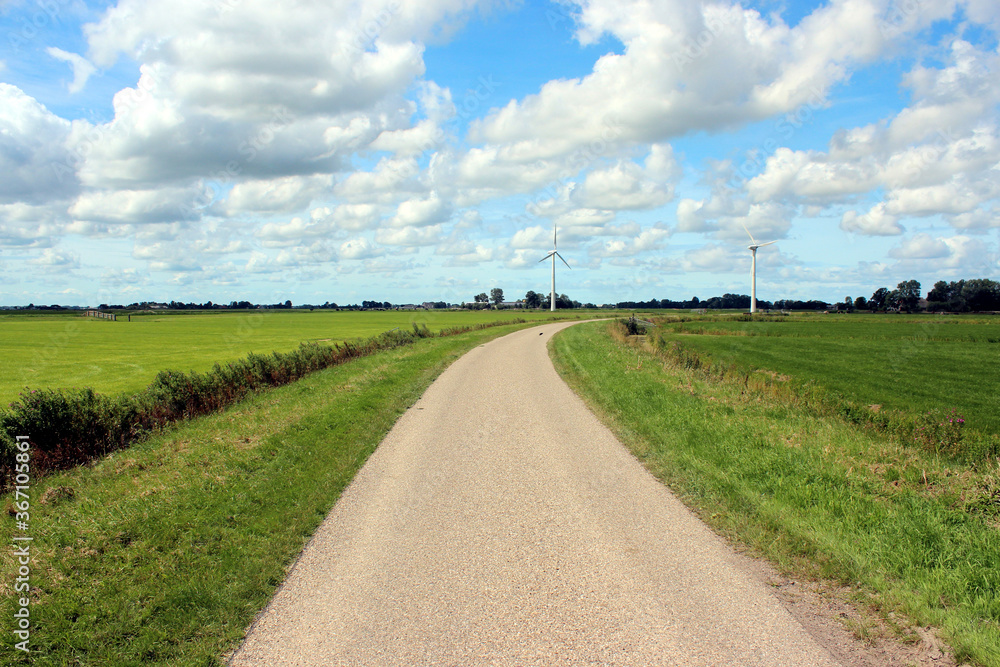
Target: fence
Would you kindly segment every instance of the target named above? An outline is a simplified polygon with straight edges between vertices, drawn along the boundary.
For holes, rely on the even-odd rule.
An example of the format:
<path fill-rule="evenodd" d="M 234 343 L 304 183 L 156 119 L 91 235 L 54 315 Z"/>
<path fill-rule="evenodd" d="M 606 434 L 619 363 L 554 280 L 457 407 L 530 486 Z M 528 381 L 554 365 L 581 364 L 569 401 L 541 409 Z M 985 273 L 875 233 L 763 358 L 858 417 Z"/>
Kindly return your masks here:
<path fill-rule="evenodd" d="M 86 317 L 92 317 L 117 321 L 117 315 L 113 313 L 108 313 L 102 312 L 98 310 L 88 310 L 84 313 Z"/>

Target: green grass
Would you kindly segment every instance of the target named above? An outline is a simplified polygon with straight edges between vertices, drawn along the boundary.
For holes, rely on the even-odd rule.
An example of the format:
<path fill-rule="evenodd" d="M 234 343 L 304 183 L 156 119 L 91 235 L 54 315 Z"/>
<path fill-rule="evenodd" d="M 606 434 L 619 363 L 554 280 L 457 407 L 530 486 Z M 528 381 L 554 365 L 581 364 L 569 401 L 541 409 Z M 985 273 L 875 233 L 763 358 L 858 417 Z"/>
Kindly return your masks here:
<path fill-rule="evenodd" d="M 31 482 L 29 530 L 32 537 L 32 656 L 34 665 L 219 665 L 225 653 L 237 646 L 252 618 L 268 601 L 309 536 L 392 425 L 446 366 L 477 344 L 527 325 L 499 327 L 445 338 L 425 339 L 406 347 L 360 359 L 309 376 L 293 384 L 256 395 L 226 411 L 186 423 L 93 464 Z M 12 647 L 14 558 L 0 560 L 0 635 L 5 663 L 14 664 L 18 654 Z M 5 515 L 0 532 L 1 543 L 11 546 L 15 531 L 14 517 Z"/>
<path fill-rule="evenodd" d="M 123 314 L 117 322 L 82 317 L 78 314 L 48 315 L 0 314 L 0 349 L 4 350 L 5 363 L 0 366 L 0 406 L 12 402 L 26 387 L 54 389 L 90 387 L 107 395 L 145 388 L 160 370 L 207 371 L 216 362 L 223 363 L 244 357 L 251 352 L 261 354 L 292 350 L 302 342 L 317 341 L 339 342 L 368 337 L 397 327 L 410 328 L 413 323 L 426 324 L 433 333 L 450 327 L 521 318 L 531 320 L 551 319 L 549 311 L 345 311 L 279 311 L 217 312 L 193 314 L 133 315 L 130 323 Z M 554 314 L 564 318 L 568 310 Z"/>
<path fill-rule="evenodd" d="M 957 657 L 979 665 L 1000 665 L 1000 467 L 995 463 L 975 473 L 945 459 L 900 444 L 830 416 L 819 416 L 787 397 L 783 400 L 749 391 L 745 384 L 720 380 L 676 366 L 644 346 L 640 339 L 612 338 L 609 325 L 597 323 L 569 328 L 554 338 L 552 352 L 561 373 L 650 470 L 718 531 L 798 577 L 819 577 L 851 586 L 862 603 L 874 607 L 885 618 L 893 611 L 915 626 L 935 626 L 955 650 Z"/>
<path fill-rule="evenodd" d="M 707 320 L 676 323 L 664 322 L 663 335 L 667 341 L 677 341 L 686 348 L 709 355 L 712 359 L 750 369 L 764 369 L 806 381 L 813 381 L 836 394 L 860 403 L 913 414 L 934 410 L 955 410 L 966 418 L 966 427 L 988 434 L 1000 434 L 1000 317 L 946 316 L 827 315 L 823 316 L 802 316 L 750 322 Z"/>

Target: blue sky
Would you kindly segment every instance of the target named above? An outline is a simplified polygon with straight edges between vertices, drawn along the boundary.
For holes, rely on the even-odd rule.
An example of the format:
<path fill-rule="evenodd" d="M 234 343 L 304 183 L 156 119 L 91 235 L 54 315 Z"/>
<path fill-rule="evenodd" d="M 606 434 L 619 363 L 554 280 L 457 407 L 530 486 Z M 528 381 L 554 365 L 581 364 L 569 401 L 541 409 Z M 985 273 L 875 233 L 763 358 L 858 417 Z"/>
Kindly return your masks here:
<path fill-rule="evenodd" d="M 271 3 L 256 0 L 75 2 L 55 0 L 0 0 L 0 305 L 35 303 L 91 305 L 149 300 L 332 302 L 466 300 L 500 286 L 510 298 L 548 289 L 547 254 L 556 224 L 562 253 L 574 269 L 559 272 L 557 291 L 591 303 L 749 293 L 748 229 L 760 240 L 777 240 L 758 254 L 758 297 L 839 300 L 915 278 L 928 290 L 936 280 L 1000 276 L 1000 55 L 997 43 L 1000 13 L 993 0 L 786 2 L 419 0 Z"/>

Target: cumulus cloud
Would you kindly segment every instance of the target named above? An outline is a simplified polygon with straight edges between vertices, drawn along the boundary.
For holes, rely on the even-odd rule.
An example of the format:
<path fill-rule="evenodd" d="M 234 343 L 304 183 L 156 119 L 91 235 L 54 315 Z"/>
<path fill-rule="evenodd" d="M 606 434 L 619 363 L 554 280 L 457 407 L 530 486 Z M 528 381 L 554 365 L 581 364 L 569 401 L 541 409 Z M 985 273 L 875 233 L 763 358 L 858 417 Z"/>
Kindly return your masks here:
<path fill-rule="evenodd" d="M 375 245 L 370 240 L 363 238 L 353 239 L 342 243 L 337 254 L 340 259 L 355 260 L 361 260 L 374 258 L 384 254 L 384 250 Z"/>
<path fill-rule="evenodd" d="M 868 236 L 891 236 L 903 234 L 904 229 L 898 222 L 896 217 L 888 212 L 885 203 L 879 203 L 863 214 L 850 210 L 844 213 L 841 220 L 840 228 L 849 233 L 856 233 Z"/>
<path fill-rule="evenodd" d="M 1000 53 L 981 50 L 962 40 L 952 42 L 947 65 L 937 68 L 916 65 L 903 80 L 912 93 L 913 102 L 894 116 L 878 123 L 842 131 L 831 139 L 828 152 L 802 151 L 780 148 L 767 158 L 764 170 L 746 183 L 746 191 L 756 202 L 777 200 L 823 206 L 847 202 L 882 189 L 881 202 L 865 214 L 849 211 L 842 216 L 841 229 L 869 235 L 895 235 L 903 232 L 898 220 L 905 217 L 943 215 L 959 228 L 983 224 L 986 214 L 980 213 L 1000 196 L 997 166 L 1000 162 L 1000 125 L 997 110 L 1000 100 Z"/>
<path fill-rule="evenodd" d="M 431 246 L 441 241 L 441 225 L 434 225 L 426 227 L 417 227 L 409 226 L 395 229 L 389 228 L 379 230 L 375 237 L 376 242 L 386 245 L 410 247 Z"/>
<path fill-rule="evenodd" d="M 80 185 L 74 168 L 78 158 L 66 149 L 65 143 L 70 133 L 71 124 L 55 115 L 17 87 L 0 82 L 0 174 L 0 203 L 41 204 L 73 196 Z"/>
<path fill-rule="evenodd" d="M 49 270 L 71 270 L 80 267 L 80 259 L 78 254 L 74 252 L 66 250 L 60 250 L 52 248 L 46 248 L 42 250 L 41 254 L 30 260 L 29 264 Z"/>
<path fill-rule="evenodd" d="M 429 197 L 409 199 L 399 204 L 395 215 L 389 221 L 390 227 L 418 227 L 435 224 L 446 221 L 451 216 L 451 206 L 433 192 Z"/>
<path fill-rule="evenodd" d="M 200 216 L 198 204 L 203 192 L 198 188 L 167 188 L 135 190 L 101 190 L 89 191 L 81 194 L 68 210 L 70 216 L 77 220 L 121 224 L 140 224 L 170 222 L 196 219 Z"/>

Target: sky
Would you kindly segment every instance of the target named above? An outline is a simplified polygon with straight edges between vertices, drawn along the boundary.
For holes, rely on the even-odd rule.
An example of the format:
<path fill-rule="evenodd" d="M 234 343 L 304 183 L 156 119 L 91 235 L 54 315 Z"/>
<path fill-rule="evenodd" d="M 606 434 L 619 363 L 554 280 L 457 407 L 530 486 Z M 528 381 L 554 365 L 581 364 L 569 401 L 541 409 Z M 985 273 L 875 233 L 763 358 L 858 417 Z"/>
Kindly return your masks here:
<path fill-rule="evenodd" d="M 560 255 L 556 292 L 594 303 L 750 293 L 750 239 L 775 242 L 758 250 L 757 298 L 841 301 L 916 278 L 928 291 L 937 280 L 1000 278 L 1000 6 L 993 0 L 878 0 L 701 2 L 694 0 L 330 0 L 275 3 L 271 0 L 0 0 L 0 305 L 57 304 L 77 306 L 171 300 L 315 303 L 465 301 L 499 286 L 510 300 L 533 290 L 548 294 L 554 228 Z"/>

